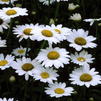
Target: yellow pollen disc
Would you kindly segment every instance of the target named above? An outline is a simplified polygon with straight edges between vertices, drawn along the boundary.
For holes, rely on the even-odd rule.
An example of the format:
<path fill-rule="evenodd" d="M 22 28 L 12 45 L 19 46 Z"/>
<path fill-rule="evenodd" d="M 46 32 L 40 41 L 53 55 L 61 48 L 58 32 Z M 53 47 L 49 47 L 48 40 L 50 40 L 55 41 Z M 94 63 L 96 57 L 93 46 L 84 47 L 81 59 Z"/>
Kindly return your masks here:
<path fill-rule="evenodd" d="M 20 49 L 18 51 L 19 54 L 23 54 L 25 51 L 26 50 Z"/>
<path fill-rule="evenodd" d="M 33 35 L 31 33 L 32 29 L 31 28 L 28 28 L 24 29 L 23 33 L 26 35 Z"/>
<path fill-rule="evenodd" d="M 8 0 L 2 0 L 0 1 L 6 2 L 10 1 Z"/>
<path fill-rule="evenodd" d="M 81 45 L 86 45 L 86 43 L 87 43 L 85 39 L 81 37 L 77 37 L 74 41 L 76 44 Z"/>
<path fill-rule="evenodd" d="M 0 60 L 0 66 L 4 66 L 9 63 L 8 62 L 7 60 L 6 60 Z"/>
<path fill-rule="evenodd" d="M 17 14 L 18 13 L 14 10 L 12 9 L 7 11 L 6 12 L 6 13 L 8 16 Z"/>
<path fill-rule="evenodd" d="M 85 73 L 81 75 L 80 78 L 81 81 L 88 82 L 92 80 L 92 76 L 89 74 Z"/>
<path fill-rule="evenodd" d="M 86 59 L 83 57 L 78 57 L 77 60 L 81 62 L 84 62 Z"/>
<path fill-rule="evenodd" d="M 49 77 L 49 73 L 45 72 L 43 72 L 39 75 L 44 79 L 50 78 Z"/>
<path fill-rule="evenodd" d="M 58 29 L 53 29 L 57 32 L 59 33 L 57 34 L 61 34 L 61 31 Z"/>
<path fill-rule="evenodd" d="M 57 88 L 53 91 L 57 94 L 63 94 L 65 92 L 64 89 L 60 88 Z"/>
<path fill-rule="evenodd" d="M 52 37 L 53 35 L 53 33 L 49 30 L 42 30 L 41 32 L 43 36 L 48 37 Z"/>
<path fill-rule="evenodd" d="M 33 69 L 35 67 L 30 63 L 26 63 L 22 65 L 22 69 L 25 71 L 29 71 Z"/>
<path fill-rule="evenodd" d="M 48 53 L 47 57 L 52 60 L 58 59 L 60 56 L 60 54 L 59 53 L 55 51 L 52 51 Z"/>

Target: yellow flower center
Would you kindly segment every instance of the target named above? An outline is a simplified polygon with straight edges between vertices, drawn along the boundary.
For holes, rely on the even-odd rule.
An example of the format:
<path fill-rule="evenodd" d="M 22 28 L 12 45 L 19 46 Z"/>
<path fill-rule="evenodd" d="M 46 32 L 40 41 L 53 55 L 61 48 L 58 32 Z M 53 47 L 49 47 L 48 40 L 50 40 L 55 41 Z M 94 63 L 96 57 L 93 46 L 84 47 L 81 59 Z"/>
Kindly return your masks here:
<path fill-rule="evenodd" d="M 2 0 L 0 1 L 6 2 L 10 1 L 8 0 Z"/>
<path fill-rule="evenodd" d="M 47 57 L 52 60 L 58 59 L 60 56 L 60 54 L 59 53 L 55 51 L 52 51 L 48 53 Z"/>
<path fill-rule="evenodd" d="M 64 89 L 60 88 L 57 88 L 53 91 L 57 94 L 63 94 L 65 92 Z"/>
<path fill-rule="evenodd" d="M 26 35 L 33 35 L 31 33 L 32 29 L 31 28 L 28 28 L 24 29 L 23 33 Z"/>
<path fill-rule="evenodd" d="M 8 62 L 7 60 L 6 60 L 0 60 L 0 66 L 4 66 L 9 63 Z"/>
<path fill-rule="evenodd" d="M 19 54 L 23 54 L 25 51 L 26 50 L 20 49 L 18 51 Z"/>
<path fill-rule="evenodd" d="M 41 32 L 43 36 L 48 37 L 52 37 L 53 35 L 53 33 L 49 30 L 42 30 Z"/>
<path fill-rule="evenodd" d="M 83 57 L 78 57 L 77 60 L 81 62 L 84 62 L 86 59 Z"/>
<path fill-rule="evenodd" d="M 0 25 L 4 22 L 2 21 L 4 20 L 0 19 Z"/>
<path fill-rule="evenodd" d="M 6 13 L 8 16 L 17 14 L 18 13 L 14 10 L 12 9 L 7 11 L 6 12 Z"/>
<path fill-rule="evenodd" d="M 61 34 L 61 31 L 58 29 L 53 29 L 57 32 L 59 33 L 57 34 Z"/>
<path fill-rule="evenodd" d="M 29 71 L 33 69 L 35 67 L 30 63 L 26 63 L 22 65 L 22 69 L 25 71 Z"/>
<path fill-rule="evenodd" d="M 80 78 L 81 81 L 88 82 L 92 80 L 92 76 L 90 74 L 86 73 L 85 73 L 81 75 Z"/>
<path fill-rule="evenodd" d="M 85 39 L 81 37 L 77 37 L 74 41 L 76 44 L 81 45 L 86 45 L 86 43 L 87 43 Z"/>
<path fill-rule="evenodd" d="M 43 72 L 40 74 L 43 79 L 45 79 L 49 78 L 49 73 L 45 72 Z"/>

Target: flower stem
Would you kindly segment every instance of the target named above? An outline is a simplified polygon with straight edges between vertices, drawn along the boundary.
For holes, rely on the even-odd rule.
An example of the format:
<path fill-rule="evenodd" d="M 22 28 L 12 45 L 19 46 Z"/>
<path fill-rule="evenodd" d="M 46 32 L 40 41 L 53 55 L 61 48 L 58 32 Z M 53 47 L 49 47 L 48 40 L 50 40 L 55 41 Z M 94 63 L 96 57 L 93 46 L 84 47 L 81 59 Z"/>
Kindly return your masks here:
<path fill-rule="evenodd" d="M 13 23 L 13 19 L 10 19 L 10 25 L 6 38 L 6 41 L 12 32 Z"/>
<path fill-rule="evenodd" d="M 57 3 L 55 13 L 54 20 L 55 22 L 58 15 L 60 3 Z"/>

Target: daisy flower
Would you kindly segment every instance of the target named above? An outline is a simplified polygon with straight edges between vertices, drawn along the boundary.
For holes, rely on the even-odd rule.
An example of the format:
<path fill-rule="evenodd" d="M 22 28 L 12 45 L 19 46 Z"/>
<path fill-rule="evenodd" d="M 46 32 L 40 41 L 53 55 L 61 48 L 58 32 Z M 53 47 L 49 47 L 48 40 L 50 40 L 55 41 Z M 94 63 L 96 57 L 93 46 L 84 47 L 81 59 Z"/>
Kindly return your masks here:
<path fill-rule="evenodd" d="M 71 29 L 70 29 L 66 27 L 64 27 L 60 24 L 56 26 L 53 24 L 50 26 L 47 25 L 48 29 L 49 28 L 51 27 L 56 33 L 57 31 L 57 39 L 60 41 L 66 40 L 66 36 L 70 34 L 71 33 Z"/>
<path fill-rule="evenodd" d="M 78 54 L 76 51 L 75 54 L 71 54 L 70 59 L 71 57 L 72 62 L 83 66 L 84 65 L 89 65 L 89 63 L 93 63 L 94 57 L 93 59 L 91 54 L 87 54 L 89 53 L 86 51 L 82 51 Z"/>
<path fill-rule="evenodd" d="M 101 84 L 101 76 L 97 74 L 99 73 L 95 71 L 95 68 L 90 69 L 89 67 L 87 68 L 81 67 L 79 68 L 78 68 L 73 71 L 72 72 L 70 75 L 70 79 L 68 80 L 71 80 L 71 84 L 75 84 L 81 86 L 85 85 L 86 87 L 95 86 L 99 84 Z"/>
<path fill-rule="evenodd" d="M 16 56 L 25 56 L 26 52 L 26 48 L 21 47 L 19 48 L 13 49 L 12 54 L 14 54 Z M 31 49 L 28 49 L 28 53 L 30 50 Z"/>
<path fill-rule="evenodd" d="M 1 18 L 0 19 L 0 32 L 3 32 L 3 29 L 8 29 L 9 25 L 7 24 L 11 21 L 9 20 L 5 20 Z"/>
<path fill-rule="evenodd" d="M 70 15 L 70 20 L 77 21 L 81 21 L 82 18 L 80 14 L 78 13 L 73 14 L 71 17 Z"/>
<path fill-rule="evenodd" d="M 12 4 L 16 1 L 18 0 L 0 0 L 0 4 L 9 4 L 11 1 L 11 5 Z"/>
<path fill-rule="evenodd" d="M 19 41 L 22 41 L 22 39 L 28 39 L 28 38 L 32 40 L 35 40 L 34 33 L 31 33 L 31 31 L 37 29 L 36 27 L 38 27 L 38 24 L 35 25 L 31 24 L 27 24 L 23 25 L 19 25 L 15 27 L 14 27 L 13 31 L 14 33 L 12 34 L 18 35 L 16 36 L 20 38 Z"/>
<path fill-rule="evenodd" d="M 45 82 L 52 83 L 53 83 L 53 80 L 57 80 L 57 77 L 60 75 L 57 74 L 57 70 L 55 70 L 52 68 L 39 68 L 36 72 L 35 74 L 34 72 L 34 76 L 35 80 L 40 80 L 42 82 L 47 83 Z"/>
<path fill-rule="evenodd" d="M 91 23 L 90 24 L 91 27 L 95 21 L 101 21 L 101 18 L 97 19 L 84 19 L 83 21 Z"/>
<path fill-rule="evenodd" d="M 36 69 L 41 68 L 43 67 L 37 62 L 35 62 L 37 61 L 33 59 L 32 61 L 30 58 L 26 58 L 24 57 L 20 59 L 18 59 L 14 62 L 12 64 L 12 68 L 16 70 L 14 71 L 20 76 L 25 75 L 25 80 L 28 80 L 29 78 L 29 76 L 33 76 L 33 73 L 35 73 Z"/>
<path fill-rule="evenodd" d="M 13 63 L 14 57 L 14 56 L 9 55 L 5 56 L 2 54 L 0 54 L 0 69 L 3 70 L 12 66 L 10 65 Z"/>
<path fill-rule="evenodd" d="M 71 57 L 67 54 L 70 53 L 65 50 L 67 49 L 57 47 L 55 48 L 49 47 L 45 49 L 41 49 L 41 50 L 37 57 L 36 58 L 41 64 L 42 62 L 42 65 L 46 67 L 50 67 L 54 66 L 55 68 L 64 67 L 64 64 L 68 64 L 69 62 L 69 57 Z"/>
<path fill-rule="evenodd" d="M 0 38 L 0 47 L 6 47 L 6 40 L 1 40 L 1 36 Z"/>
<path fill-rule="evenodd" d="M 34 34 L 34 36 L 37 41 L 41 41 L 44 40 L 48 41 L 49 44 L 55 43 L 56 44 L 60 42 L 57 38 L 57 33 L 59 32 L 57 32 L 50 27 L 46 26 L 42 27 L 39 27 L 31 31 L 33 32 L 30 33 Z"/>
<path fill-rule="evenodd" d="M 62 82 L 58 83 L 56 82 L 52 84 L 47 85 L 50 86 L 45 88 L 45 90 L 46 88 L 45 93 L 51 96 L 52 97 L 56 97 L 57 98 L 65 96 L 71 96 L 71 94 L 72 94 L 74 89 L 71 87 L 66 87 L 66 83 L 60 83 Z"/>
<path fill-rule="evenodd" d="M 14 17 L 29 15 L 27 13 L 27 9 L 25 8 L 13 7 L 14 8 L 7 7 L 9 8 L 2 8 L 0 11 L 0 17 L 2 17 L 3 19 L 7 19 L 16 18 Z"/>
<path fill-rule="evenodd" d="M 14 98 L 8 98 L 10 99 L 4 98 L 0 98 L 0 101 L 14 101 Z"/>
<path fill-rule="evenodd" d="M 95 48 L 97 45 L 91 41 L 97 40 L 96 39 L 96 38 L 92 36 L 88 36 L 88 31 L 84 31 L 83 29 L 79 29 L 76 31 L 77 30 L 73 30 L 71 34 L 67 36 L 67 41 L 71 42 L 70 43 L 70 45 L 69 46 L 74 48 L 78 51 L 79 51 L 83 48 Z"/>

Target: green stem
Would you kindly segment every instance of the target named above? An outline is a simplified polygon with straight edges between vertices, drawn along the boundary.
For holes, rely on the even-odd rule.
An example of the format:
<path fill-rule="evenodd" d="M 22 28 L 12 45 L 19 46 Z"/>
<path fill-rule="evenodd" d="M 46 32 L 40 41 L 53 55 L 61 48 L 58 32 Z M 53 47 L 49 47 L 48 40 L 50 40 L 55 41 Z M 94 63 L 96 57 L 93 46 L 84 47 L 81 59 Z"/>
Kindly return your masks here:
<path fill-rule="evenodd" d="M 6 38 L 6 41 L 12 32 L 13 23 L 13 19 L 11 17 L 10 21 L 10 25 Z"/>
<path fill-rule="evenodd" d="M 56 19 L 58 15 L 60 3 L 57 3 L 56 9 L 55 12 L 54 20 L 56 21 Z"/>
<path fill-rule="evenodd" d="M 85 4 L 84 0 L 81 0 L 81 4 L 83 9 L 83 14 L 86 18 L 86 15 Z"/>
<path fill-rule="evenodd" d="M 25 57 L 27 57 L 29 48 L 30 46 L 30 39 L 28 37 L 27 42 L 27 47 Z"/>

